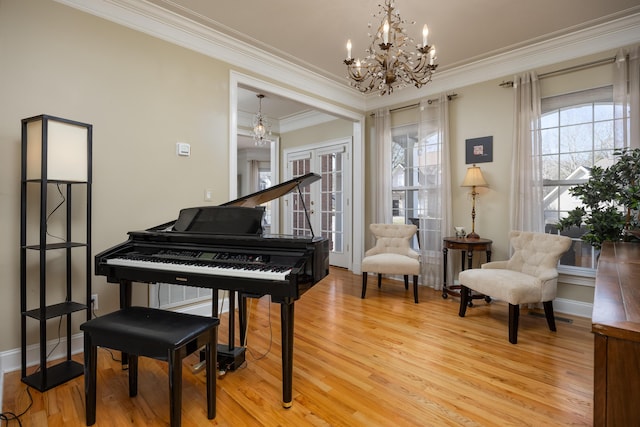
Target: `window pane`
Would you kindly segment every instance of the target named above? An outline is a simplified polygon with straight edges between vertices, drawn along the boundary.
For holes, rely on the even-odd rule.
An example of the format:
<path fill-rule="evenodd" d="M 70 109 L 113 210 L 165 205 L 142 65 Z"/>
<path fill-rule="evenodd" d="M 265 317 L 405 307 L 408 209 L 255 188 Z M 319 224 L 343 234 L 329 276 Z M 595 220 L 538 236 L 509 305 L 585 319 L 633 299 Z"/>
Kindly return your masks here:
<path fill-rule="evenodd" d="M 553 127 L 557 127 L 559 124 L 559 113 L 558 109 L 548 113 L 542 114 L 541 119 L 541 128 L 543 129 Z"/>
<path fill-rule="evenodd" d="M 578 178 L 577 174 L 580 174 L 581 167 L 591 168 L 593 161 L 593 152 L 585 152 L 579 153 L 575 153 L 569 153 L 560 155 L 560 179 L 571 179 Z"/>
<path fill-rule="evenodd" d="M 560 128 L 560 152 L 567 153 L 567 152 L 584 151 L 588 151 L 592 150 L 593 126 L 590 122 L 589 124 L 574 125 Z"/>
<path fill-rule="evenodd" d="M 542 155 L 547 154 L 558 153 L 559 149 L 559 128 L 541 129 L 542 147 Z"/>
<path fill-rule="evenodd" d="M 604 122 L 600 122 L 594 123 L 594 150 L 612 149 L 614 148 L 613 131 L 613 121 L 606 121 Z"/>
<path fill-rule="evenodd" d="M 559 159 L 558 155 L 552 155 L 550 156 L 544 156 L 542 161 L 543 171 L 543 179 L 548 180 L 558 180 L 560 176 L 559 173 Z"/>
<path fill-rule="evenodd" d="M 575 124 L 588 123 L 593 120 L 593 111 L 592 104 L 588 104 L 562 109 L 560 111 L 560 125 L 565 126 Z"/>
<path fill-rule="evenodd" d="M 612 103 L 598 103 L 594 105 L 594 121 L 611 120 L 613 119 L 613 111 L 614 111 Z"/>

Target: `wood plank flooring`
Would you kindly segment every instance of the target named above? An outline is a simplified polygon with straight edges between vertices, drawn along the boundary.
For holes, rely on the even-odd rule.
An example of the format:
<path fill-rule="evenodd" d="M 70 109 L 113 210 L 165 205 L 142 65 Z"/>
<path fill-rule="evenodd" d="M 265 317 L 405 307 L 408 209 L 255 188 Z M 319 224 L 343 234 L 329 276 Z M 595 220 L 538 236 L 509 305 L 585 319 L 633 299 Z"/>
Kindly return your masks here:
<path fill-rule="evenodd" d="M 401 282 L 384 280 L 381 290 L 370 280 L 366 299 L 360 299 L 361 277 L 341 269 L 333 269 L 329 276 L 301 297 L 295 307 L 293 406 L 288 410 L 281 407 L 280 311 L 278 304 L 270 304 L 268 297 L 250 301 L 247 361 L 242 367 L 219 378 L 217 384 L 217 416 L 215 420 L 206 420 L 204 373 L 194 374 L 185 365 L 183 389 L 183 426 L 558 426 L 592 425 L 593 369 L 593 338 L 590 332 L 590 319 L 569 317 L 570 322 L 557 321 L 557 333 L 549 332 L 544 318 L 522 309 L 518 345 L 508 343 L 507 323 L 508 307 L 499 301 L 488 305 L 478 299 L 464 318 L 458 318 L 458 298 L 442 299 L 440 292 L 420 287 L 420 304 L 413 304 L 412 290 L 405 290 Z M 127 374 L 105 349 L 99 349 L 97 426 L 168 426 L 168 383 L 165 363 L 145 358 L 140 359 L 139 392 L 136 398 L 128 398 Z M 84 426 L 84 378 L 80 377 L 45 393 L 30 389 L 34 405 L 20 418 L 24 427 Z M 21 412 L 29 405 L 29 397 L 17 371 L 4 376 L 3 411 Z M 223 317 L 220 333 L 221 341 L 226 341 L 226 321 Z M 198 361 L 195 355 L 184 361 L 190 365 Z"/>

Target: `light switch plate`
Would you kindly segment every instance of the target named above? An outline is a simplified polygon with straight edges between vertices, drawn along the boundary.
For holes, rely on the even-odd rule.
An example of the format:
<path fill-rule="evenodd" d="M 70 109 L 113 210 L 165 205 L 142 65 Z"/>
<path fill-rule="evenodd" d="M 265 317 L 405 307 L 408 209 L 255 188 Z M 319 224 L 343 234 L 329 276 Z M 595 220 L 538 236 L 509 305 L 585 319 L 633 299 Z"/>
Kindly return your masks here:
<path fill-rule="evenodd" d="M 177 142 L 176 145 L 176 154 L 179 156 L 186 156 L 186 157 L 190 156 L 190 144 L 181 142 Z"/>

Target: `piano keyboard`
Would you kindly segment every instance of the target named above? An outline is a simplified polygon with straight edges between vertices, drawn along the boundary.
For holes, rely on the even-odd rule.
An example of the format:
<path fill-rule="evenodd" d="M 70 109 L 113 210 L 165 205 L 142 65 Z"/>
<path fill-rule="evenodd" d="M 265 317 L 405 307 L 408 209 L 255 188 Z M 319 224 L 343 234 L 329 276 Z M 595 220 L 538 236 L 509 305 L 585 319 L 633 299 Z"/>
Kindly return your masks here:
<path fill-rule="evenodd" d="M 128 267 L 169 271 L 177 273 L 189 273 L 244 278 L 284 281 L 286 276 L 291 272 L 291 267 L 277 266 L 273 266 L 265 264 L 238 264 L 228 263 L 220 265 L 215 265 L 195 262 L 191 261 L 173 260 L 163 260 L 153 261 L 129 258 L 113 258 L 105 260 L 107 264 Z"/>

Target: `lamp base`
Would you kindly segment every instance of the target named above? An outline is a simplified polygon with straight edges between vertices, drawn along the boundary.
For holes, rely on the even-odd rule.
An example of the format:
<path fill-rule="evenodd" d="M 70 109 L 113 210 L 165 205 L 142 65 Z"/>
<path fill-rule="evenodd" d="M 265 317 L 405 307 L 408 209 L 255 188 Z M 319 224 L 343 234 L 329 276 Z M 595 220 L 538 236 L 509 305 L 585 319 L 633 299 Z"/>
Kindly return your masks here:
<path fill-rule="evenodd" d="M 472 232 L 466 235 L 467 240 L 468 239 L 479 239 L 480 237 L 477 233 L 473 232 Z"/>

